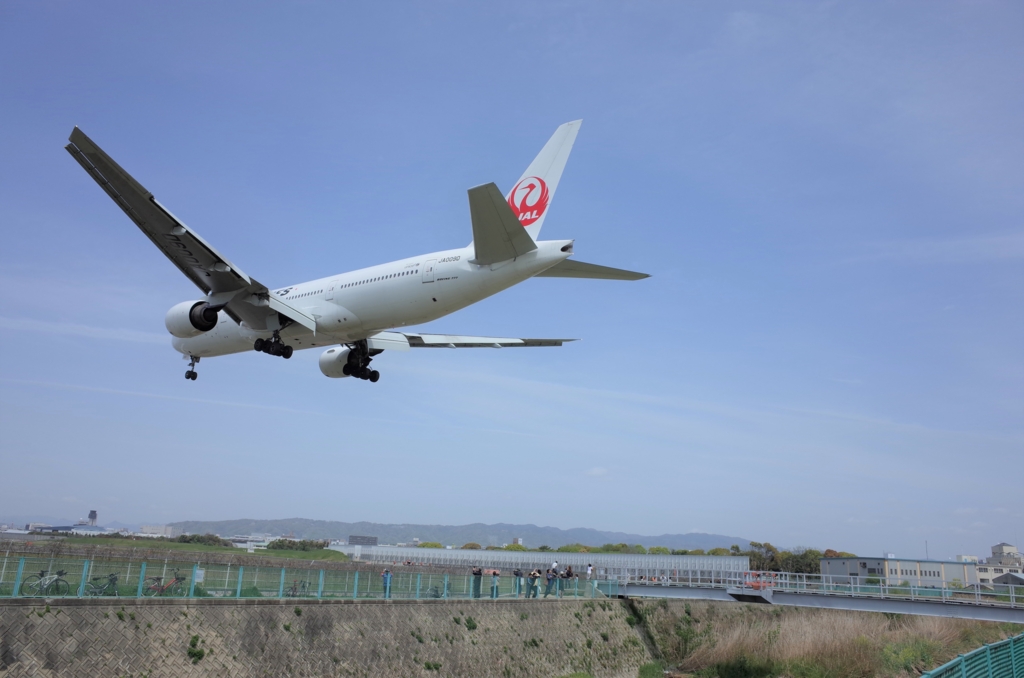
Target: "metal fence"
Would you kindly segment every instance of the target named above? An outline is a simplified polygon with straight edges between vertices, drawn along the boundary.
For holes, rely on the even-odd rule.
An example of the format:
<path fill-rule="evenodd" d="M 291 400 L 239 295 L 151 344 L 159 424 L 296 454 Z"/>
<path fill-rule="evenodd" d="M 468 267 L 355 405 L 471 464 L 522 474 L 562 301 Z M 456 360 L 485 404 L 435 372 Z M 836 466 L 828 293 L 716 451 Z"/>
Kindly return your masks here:
<path fill-rule="evenodd" d="M 1024 633 L 995 644 L 988 644 L 965 655 L 960 655 L 955 659 L 931 671 L 923 673 L 921 678 L 1024 678 Z"/>
<path fill-rule="evenodd" d="M 542 577 L 531 584 L 528 577 L 455 575 L 435 572 L 417 572 L 404 568 L 385 577 L 380 568 L 346 571 L 176 562 L 172 560 L 141 562 L 56 557 L 40 558 L 10 556 L 0 560 L 0 598 L 120 597 L 235 598 L 395 599 L 544 598 L 604 598 L 618 595 L 617 581 L 558 578 L 549 583 Z"/>
<path fill-rule="evenodd" d="M 517 567 L 527 571 L 537 567 L 542 571 L 556 561 L 561 569 L 571 565 L 575 572 L 584 572 L 590 564 L 599 578 L 656 577 L 679 572 L 727 573 L 740 574 L 750 569 L 748 556 L 714 556 L 639 554 L 590 553 L 452 549 L 382 546 L 343 545 L 330 547 L 358 560 L 384 564 L 410 564 L 462 568 L 477 566 L 510 570 Z"/>
<path fill-rule="evenodd" d="M 617 577 L 619 585 L 679 586 L 703 588 L 738 589 L 762 592 L 775 592 L 813 594 L 863 598 L 889 599 L 982 605 L 1024 609 L 1024 586 L 995 584 L 991 585 L 954 586 L 949 584 L 941 586 L 895 586 L 882 583 L 867 585 L 850 584 L 847 576 L 773 572 L 696 572 L 666 573 L 656 577 Z"/>

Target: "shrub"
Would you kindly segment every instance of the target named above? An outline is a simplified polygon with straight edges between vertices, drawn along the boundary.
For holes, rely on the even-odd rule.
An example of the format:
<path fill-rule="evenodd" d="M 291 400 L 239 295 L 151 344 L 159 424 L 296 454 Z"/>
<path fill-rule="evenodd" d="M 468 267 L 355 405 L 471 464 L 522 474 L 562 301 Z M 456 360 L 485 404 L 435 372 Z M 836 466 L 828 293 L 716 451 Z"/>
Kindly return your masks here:
<path fill-rule="evenodd" d="M 420 548 L 429 548 L 440 549 L 444 548 L 442 544 L 438 542 L 422 542 L 417 546 Z"/>
<path fill-rule="evenodd" d="M 268 543 L 267 548 L 269 550 L 309 551 L 320 550 L 327 548 L 330 544 L 329 540 L 302 540 L 278 539 Z"/>
<path fill-rule="evenodd" d="M 178 543 L 194 544 L 210 546 L 233 547 L 233 543 L 227 540 L 223 539 L 216 535 L 210 533 L 202 535 L 182 535 L 173 540 Z"/>
<path fill-rule="evenodd" d="M 510 544 L 506 546 L 505 545 L 504 550 L 511 551 L 527 551 L 528 549 L 524 546 L 520 544 Z"/>
<path fill-rule="evenodd" d="M 481 548 L 480 544 L 472 542 L 463 545 L 461 548 L 465 550 L 480 550 Z"/>
<path fill-rule="evenodd" d="M 468 630 L 472 631 L 478 628 L 477 624 L 473 618 L 468 615 L 465 619 L 465 625 Z"/>

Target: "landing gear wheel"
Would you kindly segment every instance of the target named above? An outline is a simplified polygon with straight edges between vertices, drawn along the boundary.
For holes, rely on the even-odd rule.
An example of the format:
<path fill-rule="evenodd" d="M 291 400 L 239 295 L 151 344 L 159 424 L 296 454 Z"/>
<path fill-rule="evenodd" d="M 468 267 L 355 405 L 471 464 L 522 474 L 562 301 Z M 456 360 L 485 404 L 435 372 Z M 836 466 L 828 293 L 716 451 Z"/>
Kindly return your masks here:
<path fill-rule="evenodd" d="M 281 356 L 286 359 L 290 359 L 292 355 L 294 350 L 292 346 L 284 345 Z"/>
<path fill-rule="evenodd" d="M 185 373 L 185 378 L 188 380 L 192 380 L 192 381 L 196 380 L 197 376 L 196 372 L 192 370 L 190 370 Z"/>
<path fill-rule="evenodd" d="M 199 362 L 200 358 L 196 356 L 191 356 L 191 360 L 189 366 L 189 370 L 185 374 L 185 379 L 194 381 L 197 377 L 197 373 L 195 371 L 195 365 Z"/>
<path fill-rule="evenodd" d="M 192 371 L 190 379 L 194 382 L 197 378 L 197 373 L 196 371 Z"/>
<path fill-rule="evenodd" d="M 373 383 L 376 383 L 380 377 L 380 372 L 375 370 L 370 371 L 368 379 Z"/>
<path fill-rule="evenodd" d="M 255 351 L 259 352 L 263 352 L 265 342 L 261 337 L 255 340 L 253 347 Z"/>

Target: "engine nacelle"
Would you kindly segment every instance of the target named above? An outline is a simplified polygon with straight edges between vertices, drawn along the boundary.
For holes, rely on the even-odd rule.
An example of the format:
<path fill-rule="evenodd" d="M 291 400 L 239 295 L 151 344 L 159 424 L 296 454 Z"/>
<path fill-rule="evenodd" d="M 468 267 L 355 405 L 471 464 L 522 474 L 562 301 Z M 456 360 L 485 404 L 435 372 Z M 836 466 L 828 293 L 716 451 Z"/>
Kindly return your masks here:
<path fill-rule="evenodd" d="M 197 336 L 215 328 L 218 323 L 218 312 L 204 301 L 191 301 L 177 304 L 168 311 L 165 317 L 165 325 L 169 333 L 174 336 L 183 339 Z"/>
<path fill-rule="evenodd" d="M 327 350 L 319 357 L 319 366 L 322 373 L 329 378 L 341 378 L 349 376 L 343 373 L 343 368 L 347 364 L 350 349 L 346 347 L 335 347 Z"/>

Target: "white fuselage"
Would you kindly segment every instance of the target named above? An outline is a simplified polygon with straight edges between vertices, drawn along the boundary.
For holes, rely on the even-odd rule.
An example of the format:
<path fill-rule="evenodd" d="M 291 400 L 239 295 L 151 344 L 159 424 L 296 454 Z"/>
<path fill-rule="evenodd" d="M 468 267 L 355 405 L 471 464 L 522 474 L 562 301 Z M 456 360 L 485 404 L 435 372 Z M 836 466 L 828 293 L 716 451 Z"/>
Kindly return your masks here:
<path fill-rule="evenodd" d="M 515 259 L 484 266 L 473 264 L 474 246 L 422 255 L 270 291 L 280 300 L 316 319 L 316 333 L 296 323 L 288 325 L 280 331 L 280 339 L 296 350 L 355 342 L 385 330 L 427 323 L 466 307 L 543 272 L 570 256 L 572 241 L 537 241 L 537 249 Z M 222 311 L 214 329 L 192 338 L 172 338 L 172 346 L 183 354 L 200 357 L 217 356 L 253 350 L 254 339 L 272 337 L 272 330 L 257 330 L 237 324 Z"/>

